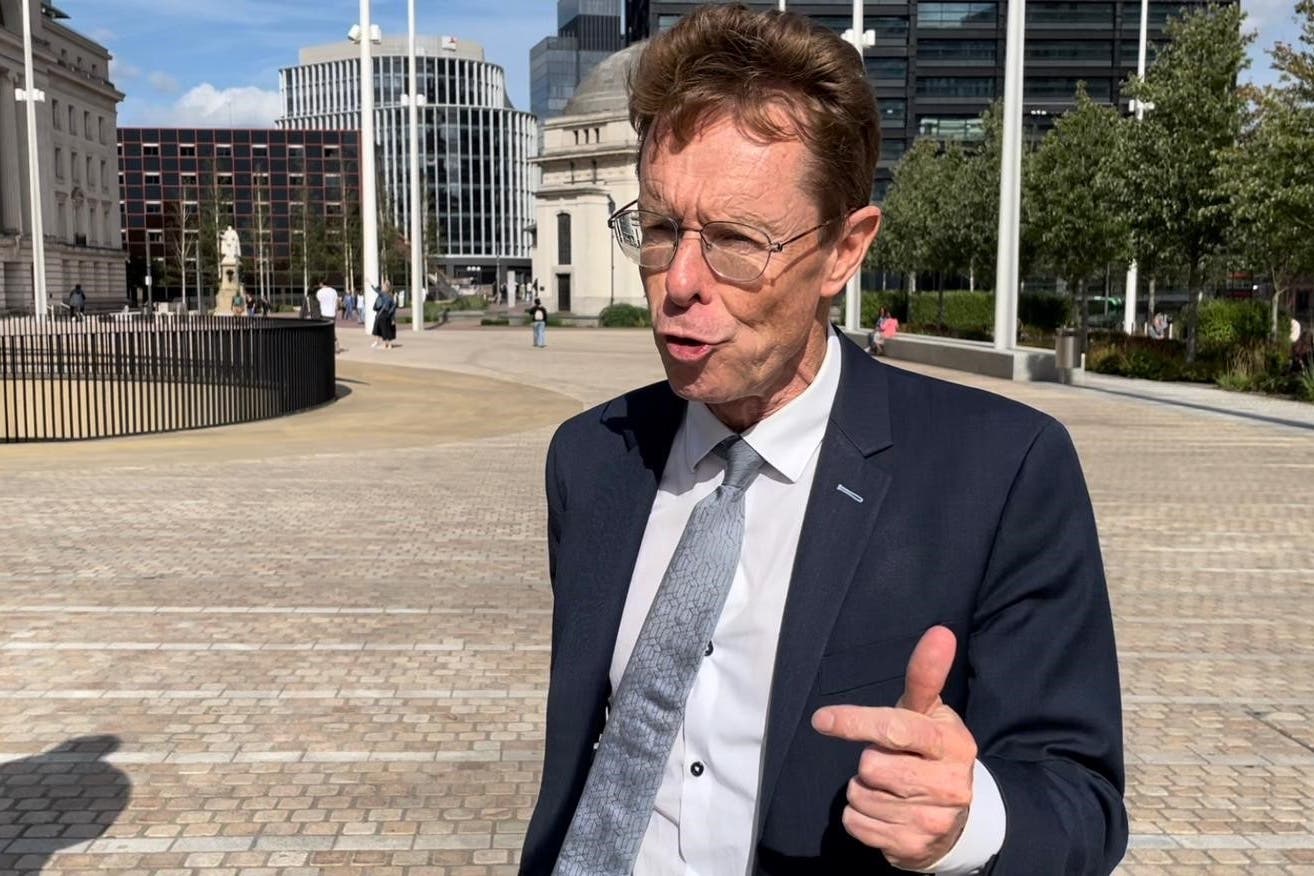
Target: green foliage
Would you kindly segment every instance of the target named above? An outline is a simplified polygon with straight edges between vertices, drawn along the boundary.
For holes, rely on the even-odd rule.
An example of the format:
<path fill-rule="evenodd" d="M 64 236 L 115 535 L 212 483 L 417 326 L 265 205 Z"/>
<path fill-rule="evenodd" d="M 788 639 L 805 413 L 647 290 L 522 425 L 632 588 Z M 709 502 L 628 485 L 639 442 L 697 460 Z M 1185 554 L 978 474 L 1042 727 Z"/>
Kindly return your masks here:
<path fill-rule="evenodd" d="M 509 326 L 510 322 L 508 318 L 504 317 L 483 317 L 480 322 L 481 326 Z"/>
<path fill-rule="evenodd" d="M 1186 343 L 1179 340 L 1156 340 L 1135 336 L 1128 336 L 1092 343 L 1086 357 L 1086 368 L 1091 372 L 1143 379 L 1171 381 L 1213 382 L 1221 371 L 1220 362 L 1203 359 L 1190 364 L 1186 360 Z"/>
<path fill-rule="evenodd" d="M 1298 373 L 1296 379 L 1296 386 L 1297 396 L 1304 401 L 1314 402 L 1314 363 L 1303 367 Z"/>
<path fill-rule="evenodd" d="M 1063 325 L 1067 318 L 1069 302 L 1058 295 L 1024 293 L 1019 296 L 1018 315 L 1023 324 L 1047 331 L 1052 331 Z"/>
<path fill-rule="evenodd" d="M 1271 394 L 1294 394 L 1297 389 L 1295 377 L 1291 369 L 1290 345 L 1278 343 L 1261 343 L 1232 348 L 1227 355 L 1226 368 L 1216 377 L 1219 387 L 1235 391 L 1261 392 Z"/>
<path fill-rule="evenodd" d="M 885 308 L 910 331 L 928 329 L 939 321 L 936 296 L 928 293 L 918 293 L 912 296 L 913 319 L 908 318 L 903 291 L 865 292 L 863 298 L 861 325 L 875 326 L 881 308 Z M 945 326 L 949 333 L 962 337 L 966 334 L 992 336 L 994 323 L 994 296 L 992 292 L 971 292 L 964 290 L 945 291 Z M 1025 293 L 1019 299 L 1019 317 L 1024 325 L 1042 332 L 1051 332 L 1064 322 L 1067 311 L 1067 301 L 1061 297 L 1047 294 Z"/>
<path fill-rule="evenodd" d="M 473 295 L 463 295 L 444 303 L 448 310 L 461 311 L 480 311 L 485 310 L 488 306 L 488 300 L 483 294 L 477 294 Z"/>
<path fill-rule="evenodd" d="M 610 305 L 603 309 L 599 315 L 599 326 L 615 328 L 652 327 L 651 318 L 648 308 L 624 303 Z"/>
<path fill-rule="evenodd" d="M 1269 335 L 1269 324 L 1267 308 L 1263 301 L 1214 299 L 1202 302 L 1199 310 L 1198 335 L 1200 346 L 1212 349 L 1229 348 L 1261 342 Z"/>

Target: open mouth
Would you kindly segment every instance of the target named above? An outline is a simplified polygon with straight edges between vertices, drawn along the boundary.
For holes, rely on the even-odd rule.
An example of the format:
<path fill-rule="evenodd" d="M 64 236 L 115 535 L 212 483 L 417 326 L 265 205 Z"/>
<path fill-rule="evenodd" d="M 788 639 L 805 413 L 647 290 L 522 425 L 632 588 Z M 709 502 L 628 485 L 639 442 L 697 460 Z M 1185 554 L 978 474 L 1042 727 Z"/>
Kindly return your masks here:
<path fill-rule="evenodd" d="M 715 345 L 696 339 L 676 335 L 664 334 L 663 341 L 670 356 L 678 360 L 688 362 L 697 361 L 707 356 L 713 349 Z"/>

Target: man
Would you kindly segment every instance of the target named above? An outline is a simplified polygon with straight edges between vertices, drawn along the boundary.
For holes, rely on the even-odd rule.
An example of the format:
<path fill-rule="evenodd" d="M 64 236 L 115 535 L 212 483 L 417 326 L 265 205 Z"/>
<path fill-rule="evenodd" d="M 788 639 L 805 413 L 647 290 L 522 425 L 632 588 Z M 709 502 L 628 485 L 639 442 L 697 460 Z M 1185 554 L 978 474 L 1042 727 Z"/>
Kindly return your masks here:
<path fill-rule="evenodd" d="M 325 281 L 321 280 L 315 293 L 321 317 L 334 322 L 334 336 L 335 352 L 341 352 L 336 335 L 336 320 L 338 311 L 339 299 L 336 289 L 328 285 Z"/>
<path fill-rule="evenodd" d="M 79 282 L 73 287 L 68 296 L 67 303 L 73 315 L 80 318 L 85 315 L 86 303 L 86 296 Z"/>
<path fill-rule="evenodd" d="M 533 347 L 541 348 L 546 346 L 546 336 L 547 314 L 546 308 L 542 304 L 540 298 L 535 298 L 529 312 L 533 333 Z"/>
<path fill-rule="evenodd" d="M 621 249 L 639 264 L 667 379 L 574 418 L 558 429 L 546 461 L 549 561 L 555 604 L 542 786 L 521 857 L 523 874 L 876 874 L 900 871 L 1064 875 L 1110 873 L 1126 847 L 1120 703 L 1111 617 L 1091 507 L 1072 443 L 1057 421 L 1013 402 L 883 365 L 831 329 L 826 316 L 878 233 L 881 212 L 867 202 L 879 152 L 879 115 L 859 57 L 838 37 L 791 13 L 753 13 L 740 7 L 702 7 L 648 45 L 632 77 L 631 114 L 639 133 L 639 199 L 609 220 Z"/>

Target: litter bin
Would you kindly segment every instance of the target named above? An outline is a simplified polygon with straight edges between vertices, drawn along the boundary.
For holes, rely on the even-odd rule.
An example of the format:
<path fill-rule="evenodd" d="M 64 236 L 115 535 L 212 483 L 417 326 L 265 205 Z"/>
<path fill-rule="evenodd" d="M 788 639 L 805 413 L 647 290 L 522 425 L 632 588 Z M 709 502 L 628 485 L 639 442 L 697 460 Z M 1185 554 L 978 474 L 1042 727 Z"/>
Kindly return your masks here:
<path fill-rule="evenodd" d="M 1079 365 L 1080 361 L 1079 338 L 1076 330 L 1069 328 L 1059 328 L 1056 333 L 1055 350 L 1056 355 L 1055 362 L 1059 375 L 1060 380 L 1065 383 L 1071 382 L 1073 372 Z"/>

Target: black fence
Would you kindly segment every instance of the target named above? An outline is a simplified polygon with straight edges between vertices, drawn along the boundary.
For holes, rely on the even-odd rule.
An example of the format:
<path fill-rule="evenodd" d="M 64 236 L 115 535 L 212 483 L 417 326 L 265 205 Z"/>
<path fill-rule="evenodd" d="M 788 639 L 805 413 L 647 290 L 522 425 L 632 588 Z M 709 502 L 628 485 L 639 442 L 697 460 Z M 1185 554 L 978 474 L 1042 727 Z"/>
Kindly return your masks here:
<path fill-rule="evenodd" d="M 126 313 L 80 318 L 57 316 L 39 320 L 31 316 L 0 318 L 0 443 L 69 440 L 147 434 L 224 425 L 276 417 L 313 407 L 335 398 L 334 327 L 332 321 Z"/>

